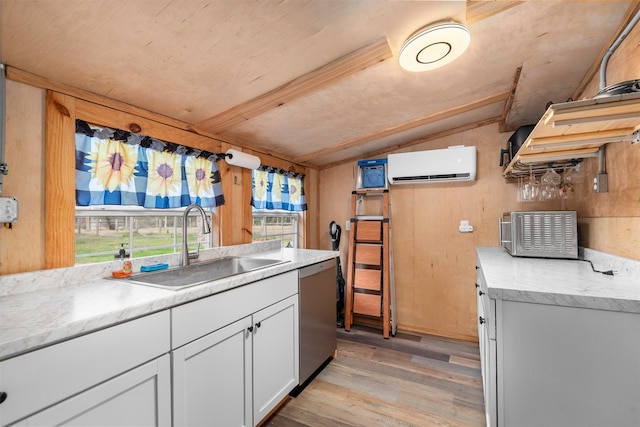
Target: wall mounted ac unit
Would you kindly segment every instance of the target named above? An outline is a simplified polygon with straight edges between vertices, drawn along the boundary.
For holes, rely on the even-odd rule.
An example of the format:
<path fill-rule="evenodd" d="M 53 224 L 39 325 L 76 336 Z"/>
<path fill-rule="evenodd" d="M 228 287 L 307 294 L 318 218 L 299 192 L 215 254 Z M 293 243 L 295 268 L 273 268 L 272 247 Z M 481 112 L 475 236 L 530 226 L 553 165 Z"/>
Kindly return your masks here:
<path fill-rule="evenodd" d="M 392 154 L 388 154 L 388 179 L 391 184 L 425 183 L 449 181 L 474 181 L 476 176 L 476 147 L 455 146 L 450 148 L 423 151 Z"/>

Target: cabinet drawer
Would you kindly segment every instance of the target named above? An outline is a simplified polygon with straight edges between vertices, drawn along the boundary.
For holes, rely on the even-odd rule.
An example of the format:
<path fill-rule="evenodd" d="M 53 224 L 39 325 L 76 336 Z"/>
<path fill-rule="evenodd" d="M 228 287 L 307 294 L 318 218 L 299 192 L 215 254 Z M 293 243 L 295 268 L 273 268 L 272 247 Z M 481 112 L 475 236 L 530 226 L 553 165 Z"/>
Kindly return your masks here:
<path fill-rule="evenodd" d="M 138 427 L 171 426 L 171 400 L 170 355 L 166 354 L 159 358 L 118 376 L 49 408 L 39 412 L 25 420 L 27 426 L 134 426 Z"/>
<path fill-rule="evenodd" d="M 356 244 L 355 255 L 355 263 L 367 265 L 380 266 L 382 259 L 382 246 L 373 244 Z"/>
<path fill-rule="evenodd" d="M 356 225 L 356 240 L 361 241 L 382 241 L 382 221 L 374 221 L 364 220 L 362 221 L 358 221 Z"/>
<path fill-rule="evenodd" d="M 353 309 L 354 313 L 378 317 L 381 315 L 381 296 L 377 295 L 360 293 L 354 292 L 354 305 Z"/>
<path fill-rule="evenodd" d="M 285 273 L 271 277 L 226 291 L 171 309 L 172 321 L 172 348 L 176 348 L 232 323 L 265 307 L 298 293 L 298 270 Z"/>
<path fill-rule="evenodd" d="M 382 274 L 381 270 L 371 269 L 355 268 L 355 287 L 357 288 L 381 291 L 381 282 Z"/>
<path fill-rule="evenodd" d="M 4 426 L 96 385 L 168 352 L 170 348 L 169 326 L 170 322 L 169 310 L 161 312 L 92 333 L 0 362 L 0 391 L 7 392 L 7 399 L 0 407 L 0 425 Z"/>

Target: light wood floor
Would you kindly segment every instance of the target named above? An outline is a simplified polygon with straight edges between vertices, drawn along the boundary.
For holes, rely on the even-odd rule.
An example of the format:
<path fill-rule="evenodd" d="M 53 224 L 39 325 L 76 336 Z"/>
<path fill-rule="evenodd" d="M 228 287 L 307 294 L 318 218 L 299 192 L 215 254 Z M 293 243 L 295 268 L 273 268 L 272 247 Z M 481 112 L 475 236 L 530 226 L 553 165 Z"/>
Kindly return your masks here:
<path fill-rule="evenodd" d="M 354 325 L 349 333 L 338 328 L 338 356 L 295 398 L 291 398 L 263 425 L 268 426 L 319 426 L 326 427 L 353 426 L 414 426 L 418 427 L 437 426 L 485 426 L 478 344 L 431 336 L 420 336 L 400 333 L 385 341 L 380 331 L 363 326 Z"/>

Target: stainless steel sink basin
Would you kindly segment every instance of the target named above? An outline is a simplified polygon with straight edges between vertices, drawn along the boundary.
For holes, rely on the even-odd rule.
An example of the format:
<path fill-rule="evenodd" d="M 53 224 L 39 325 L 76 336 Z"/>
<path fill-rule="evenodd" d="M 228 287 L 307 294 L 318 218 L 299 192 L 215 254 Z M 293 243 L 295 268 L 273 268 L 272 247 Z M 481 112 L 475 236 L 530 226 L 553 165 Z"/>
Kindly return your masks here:
<path fill-rule="evenodd" d="M 136 274 L 127 279 L 129 282 L 139 284 L 167 289 L 177 290 L 205 283 L 264 268 L 288 262 L 275 259 L 270 259 L 246 257 L 228 257 L 209 261 L 205 261 L 171 269 L 153 272 Z"/>

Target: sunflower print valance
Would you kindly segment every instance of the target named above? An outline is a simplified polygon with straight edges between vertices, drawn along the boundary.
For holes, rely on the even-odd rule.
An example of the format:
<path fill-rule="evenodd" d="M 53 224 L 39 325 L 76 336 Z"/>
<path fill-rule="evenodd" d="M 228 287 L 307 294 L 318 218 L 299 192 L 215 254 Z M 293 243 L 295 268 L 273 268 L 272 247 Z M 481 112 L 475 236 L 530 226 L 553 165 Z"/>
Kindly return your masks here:
<path fill-rule="evenodd" d="M 288 173 L 267 167 L 260 170 L 254 170 L 252 176 L 252 198 L 251 203 L 254 208 L 272 210 L 301 211 L 307 210 L 306 198 L 304 194 L 303 185 L 303 175 Z"/>
<path fill-rule="evenodd" d="M 90 126 L 79 119 L 76 123 L 76 206 L 103 205 L 135 205 L 150 208 L 177 208 L 194 204 L 209 208 L 224 204 L 220 175 L 216 165 L 218 155 L 119 130 Z"/>

